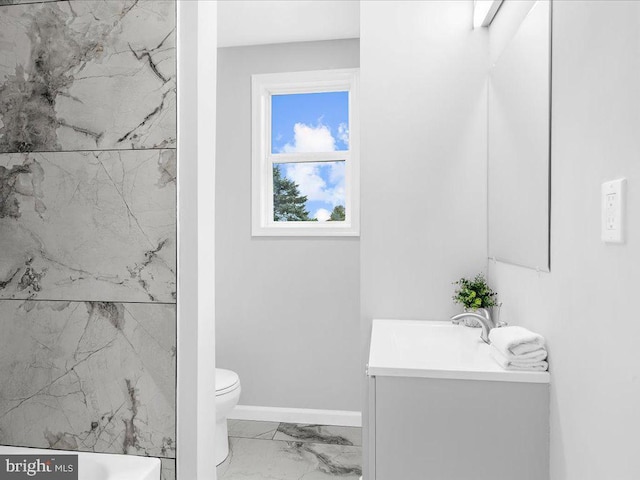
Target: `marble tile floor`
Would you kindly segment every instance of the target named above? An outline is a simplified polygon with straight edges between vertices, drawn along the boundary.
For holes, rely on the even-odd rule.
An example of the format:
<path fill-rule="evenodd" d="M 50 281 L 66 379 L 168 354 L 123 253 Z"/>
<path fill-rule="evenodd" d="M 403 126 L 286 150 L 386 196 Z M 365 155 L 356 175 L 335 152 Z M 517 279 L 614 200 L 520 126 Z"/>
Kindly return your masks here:
<path fill-rule="evenodd" d="M 229 420 L 230 456 L 217 468 L 218 480 L 328 480 L 332 479 L 351 480 L 358 480 L 361 474 L 361 429 L 356 427 L 347 427 L 291 424 L 287 423 Z"/>

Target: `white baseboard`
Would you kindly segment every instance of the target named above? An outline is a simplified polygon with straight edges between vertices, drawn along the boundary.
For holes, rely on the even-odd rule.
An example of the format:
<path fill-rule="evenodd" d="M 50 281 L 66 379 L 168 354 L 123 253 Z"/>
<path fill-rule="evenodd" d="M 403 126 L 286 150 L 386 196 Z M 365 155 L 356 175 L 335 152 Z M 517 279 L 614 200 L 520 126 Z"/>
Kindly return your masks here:
<path fill-rule="evenodd" d="M 228 416 L 228 419 L 294 423 L 360 427 L 362 426 L 362 412 L 350 411 L 327 410 L 292 408 L 268 407 L 242 405 L 237 405 Z"/>

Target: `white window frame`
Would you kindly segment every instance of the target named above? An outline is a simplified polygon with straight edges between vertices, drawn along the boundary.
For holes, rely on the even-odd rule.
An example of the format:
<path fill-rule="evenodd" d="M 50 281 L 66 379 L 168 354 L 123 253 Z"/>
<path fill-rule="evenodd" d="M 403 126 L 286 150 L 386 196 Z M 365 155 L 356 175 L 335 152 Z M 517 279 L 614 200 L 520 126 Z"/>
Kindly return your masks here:
<path fill-rule="evenodd" d="M 329 70 L 252 75 L 252 236 L 358 236 L 360 219 L 359 210 L 359 142 L 358 91 L 359 69 L 337 69 Z M 349 91 L 349 150 L 343 151 L 300 153 L 286 153 L 272 154 L 271 137 L 271 95 L 330 92 Z M 273 220 L 273 163 L 330 162 L 333 161 L 345 161 L 345 222 L 277 222 Z"/>

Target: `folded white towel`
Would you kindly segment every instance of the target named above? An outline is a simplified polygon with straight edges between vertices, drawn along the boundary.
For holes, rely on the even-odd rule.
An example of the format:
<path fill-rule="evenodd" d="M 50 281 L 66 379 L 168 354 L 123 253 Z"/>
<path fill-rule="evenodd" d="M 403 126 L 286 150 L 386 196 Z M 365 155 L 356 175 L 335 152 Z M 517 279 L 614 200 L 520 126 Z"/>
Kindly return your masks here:
<path fill-rule="evenodd" d="M 546 371 L 548 368 L 548 364 L 545 360 L 525 359 L 520 359 L 516 356 L 512 356 L 509 358 L 501 353 L 500 351 L 493 346 L 490 347 L 490 353 L 493 359 L 503 368 L 507 370 L 534 371 Z M 544 358 L 546 358 L 546 351 L 544 351 Z M 519 360 L 514 360 L 515 358 Z"/>
<path fill-rule="evenodd" d="M 547 359 L 548 353 L 546 349 L 542 347 L 538 348 L 537 350 L 519 355 L 514 355 L 510 353 L 506 353 L 501 351 L 492 345 L 493 350 L 494 349 L 504 357 L 508 360 L 512 362 L 525 364 L 532 363 L 536 363 Z"/>
<path fill-rule="evenodd" d="M 490 331 L 489 340 L 494 347 L 504 355 L 514 355 L 518 356 L 527 354 L 538 350 L 545 347 L 545 339 L 540 335 L 520 326 L 506 326 L 508 327 L 495 328 Z"/>

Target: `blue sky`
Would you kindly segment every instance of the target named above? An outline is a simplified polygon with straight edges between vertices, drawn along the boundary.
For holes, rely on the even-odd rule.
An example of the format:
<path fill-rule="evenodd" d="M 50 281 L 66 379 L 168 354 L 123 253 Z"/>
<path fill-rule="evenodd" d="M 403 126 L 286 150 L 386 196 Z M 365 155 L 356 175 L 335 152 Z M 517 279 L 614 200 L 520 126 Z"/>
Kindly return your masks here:
<path fill-rule="evenodd" d="M 272 153 L 320 152 L 349 150 L 348 92 L 326 92 L 324 93 L 296 94 L 272 96 Z M 328 162 L 281 164 L 281 173 L 298 184 L 301 194 L 309 197 L 306 206 L 312 217 L 325 220 L 336 205 L 344 205 L 344 182 L 345 162 Z"/>

